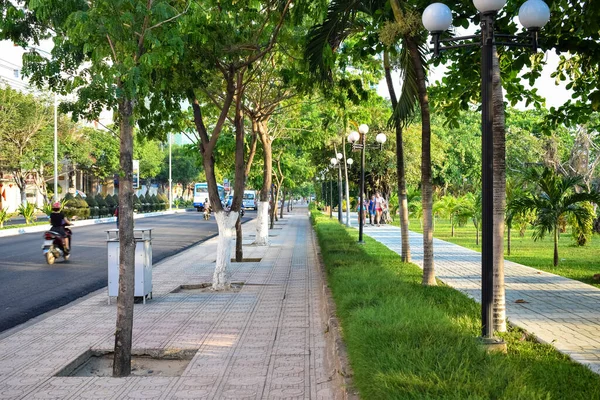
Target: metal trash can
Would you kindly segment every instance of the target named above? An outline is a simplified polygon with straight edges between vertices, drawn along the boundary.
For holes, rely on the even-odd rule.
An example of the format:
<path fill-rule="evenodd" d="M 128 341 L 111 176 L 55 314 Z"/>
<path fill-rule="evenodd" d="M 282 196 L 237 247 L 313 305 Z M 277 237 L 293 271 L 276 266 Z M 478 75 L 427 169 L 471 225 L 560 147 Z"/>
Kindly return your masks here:
<path fill-rule="evenodd" d="M 152 238 L 151 233 L 153 228 L 145 229 L 134 229 L 135 248 L 134 287 L 134 297 L 143 297 L 143 303 L 145 304 L 147 295 L 152 299 Z M 108 279 L 108 304 L 110 304 L 110 298 L 118 296 L 119 286 L 119 255 L 120 251 L 119 234 L 119 229 L 111 229 L 107 231 Z"/>

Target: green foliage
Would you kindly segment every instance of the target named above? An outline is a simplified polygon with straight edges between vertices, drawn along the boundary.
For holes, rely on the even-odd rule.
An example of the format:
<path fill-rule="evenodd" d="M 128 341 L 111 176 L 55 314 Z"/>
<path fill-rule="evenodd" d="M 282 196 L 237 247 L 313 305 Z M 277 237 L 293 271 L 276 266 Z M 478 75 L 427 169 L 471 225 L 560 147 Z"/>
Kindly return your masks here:
<path fill-rule="evenodd" d="M 5 209 L 0 209 L 0 228 L 3 228 L 5 222 L 9 220 L 16 215 L 14 214 L 16 213 L 7 213 L 9 212 Z"/>
<path fill-rule="evenodd" d="M 90 217 L 90 208 L 87 202 L 82 197 L 78 195 L 74 197 L 69 193 L 66 197 L 65 195 L 63 212 L 66 217 L 70 219 L 86 219 Z"/>
<path fill-rule="evenodd" d="M 591 240 L 593 232 L 593 225 L 595 217 L 594 213 L 594 209 L 593 205 L 589 202 L 583 202 L 580 207 L 586 210 L 587 214 L 581 219 L 576 218 L 574 214 L 570 214 L 568 221 L 572 228 L 572 236 L 577 246 L 586 246 Z"/>
<path fill-rule="evenodd" d="M 108 215 L 110 215 L 108 208 L 107 203 L 103 197 L 99 194 L 98 193 L 95 197 L 95 201 L 98 207 L 98 214 L 100 217 Z"/>
<path fill-rule="evenodd" d="M 36 213 L 37 211 L 36 206 L 32 203 L 28 203 L 24 204 L 20 204 L 18 208 L 18 214 L 24 217 L 27 225 L 33 222 L 37 219 Z"/>
<path fill-rule="evenodd" d="M 89 208 L 91 217 L 98 217 L 100 216 L 99 207 L 94 197 L 90 195 L 85 198 L 85 200 Z"/>
<path fill-rule="evenodd" d="M 534 232 L 532 237 L 536 240 L 543 239 L 546 234 L 552 233 L 554 237 L 555 248 L 554 265 L 558 265 L 557 243 L 559 238 L 558 231 L 561 220 L 572 215 L 580 226 L 585 226 L 587 220 L 594 219 L 588 208 L 581 205 L 585 202 L 594 202 L 600 205 L 600 194 L 594 193 L 576 192 L 577 187 L 581 187 L 582 181 L 581 177 L 570 177 L 561 175 L 546 166 L 543 170 L 533 168 L 528 170 L 525 175 L 525 180 L 535 185 L 535 191 L 524 195 L 512 201 L 510 206 L 513 211 L 522 213 L 528 211 L 535 211 Z"/>
<path fill-rule="evenodd" d="M 587 368 L 572 361 L 549 345 L 541 344 L 518 329 L 511 328 L 502 338 L 508 343 L 508 354 L 488 354 L 478 344 L 476 337 L 480 335 L 480 306 L 465 295 L 447 286 L 425 287 L 421 285 L 422 271 L 416 265 L 402 263 L 397 254 L 367 237 L 365 245 L 357 245 L 357 230 L 348 230 L 336 222 L 313 211 L 312 215 L 343 334 L 353 372 L 353 382 L 364 399 L 558 399 L 585 399 L 600 397 L 600 389 L 596 384 L 599 377 Z"/>

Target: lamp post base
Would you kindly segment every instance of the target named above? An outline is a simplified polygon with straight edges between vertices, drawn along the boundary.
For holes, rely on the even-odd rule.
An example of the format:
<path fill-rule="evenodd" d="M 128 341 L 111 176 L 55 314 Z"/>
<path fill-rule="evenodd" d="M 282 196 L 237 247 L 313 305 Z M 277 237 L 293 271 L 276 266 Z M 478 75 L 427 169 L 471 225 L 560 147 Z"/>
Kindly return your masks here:
<path fill-rule="evenodd" d="M 505 354 L 507 353 L 507 346 L 506 342 L 499 338 L 493 337 L 487 338 L 480 337 L 478 340 L 481 347 L 488 353 L 492 353 L 499 352 Z"/>

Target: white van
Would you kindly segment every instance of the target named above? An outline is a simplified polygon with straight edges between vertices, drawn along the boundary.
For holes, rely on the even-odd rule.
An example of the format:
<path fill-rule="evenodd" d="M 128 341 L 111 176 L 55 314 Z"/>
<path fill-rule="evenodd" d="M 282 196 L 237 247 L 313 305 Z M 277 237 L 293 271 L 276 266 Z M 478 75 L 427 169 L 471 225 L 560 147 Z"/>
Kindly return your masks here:
<path fill-rule="evenodd" d="M 242 204 L 242 208 L 245 209 L 250 209 L 257 210 L 257 201 L 256 191 L 252 190 L 245 190 L 243 195 Z"/>

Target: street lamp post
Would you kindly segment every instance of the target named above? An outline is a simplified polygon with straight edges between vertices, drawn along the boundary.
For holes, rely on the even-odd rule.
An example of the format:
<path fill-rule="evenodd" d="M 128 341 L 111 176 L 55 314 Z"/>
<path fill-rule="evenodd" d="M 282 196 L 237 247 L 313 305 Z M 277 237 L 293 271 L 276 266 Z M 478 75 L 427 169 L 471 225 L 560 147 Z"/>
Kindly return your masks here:
<path fill-rule="evenodd" d="M 346 212 L 346 224 L 349 228 L 351 226 L 350 215 L 350 209 L 351 205 L 349 193 L 348 167 L 349 169 L 353 163 L 353 159 L 352 158 L 348 158 L 347 160 L 346 158 L 345 174 L 346 182 L 346 199 L 347 203 Z M 344 152 L 345 154 L 345 149 Z"/>
<path fill-rule="evenodd" d="M 341 153 L 337 153 L 335 157 L 330 160 L 332 167 L 337 167 L 338 171 L 338 220 L 341 224 L 343 219 L 342 212 L 342 200 L 343 196 L 342 191 L 342 179 L 341 164 L 340 160 L 344 157 Z"/>
<path fill-rule="evenodd" d="M 482 107 L 482 339 L 493 340 L 493 289 L 494 285 L 493 266 L 493 236 L 494 232 L 493 219 L 493 106 L 492 98 L 493 50 L 494 45 L 503 45 L 511 47 L 529 47 L 536 53 L 538 46 L 538 32 L 548 21 L 550 17 L 549 8 L 543 0 L 527 0 L 519 9 L 519 21 L 528 30 L 529 35 L 514 36 L 494 33 L 494 24 L 497 13 L 506 4 L 506 0 L 472 0 L 480 13 L 481 27 L 481 34 L 477 35 L 440 39 L 442 33 L 450 28 L 452 21 L 452 14 L 450 9 L 442 3 L 433 3 L 426 8 L 422 17 L 423 25 L 431 32 L 434 56 L 438 56 L 440 52 L 461 47 L 481 46 L 481 85 Z M 446 43 L 450 44 L 442 47 Z"/>
<path fill-rule="evenodd" d="M 329 197 L 330 201 L 329 208 L 329 217 L 332 218 L 333 214 L 332 215 L 333 201 L 333 175 L 332 173 L 329 182 L 330 190 Z"/>
<path fill-rule="evenodd" d="M 366 136 L 369 130 L 368 125 L 364 124 L 359 126 L 359 132 L 353 131 L 348 135 L 348 140 L 352 145 L 353 151 L 361 151 L 361 165 L 360 182 L 359 205 L 358 209 L 359 215 L 359 243 L 364 243 L 363 238 L 364 214 L 365 213 L 364 206 L 364 196 L 365 176 L 364 172 L 365 164 L 365 148 L 369 147 L 381 149 L 387 139 L 385 134 L 379 133 L 376 137 L 377 144 L 367 144 L 366 140 Z"/>

